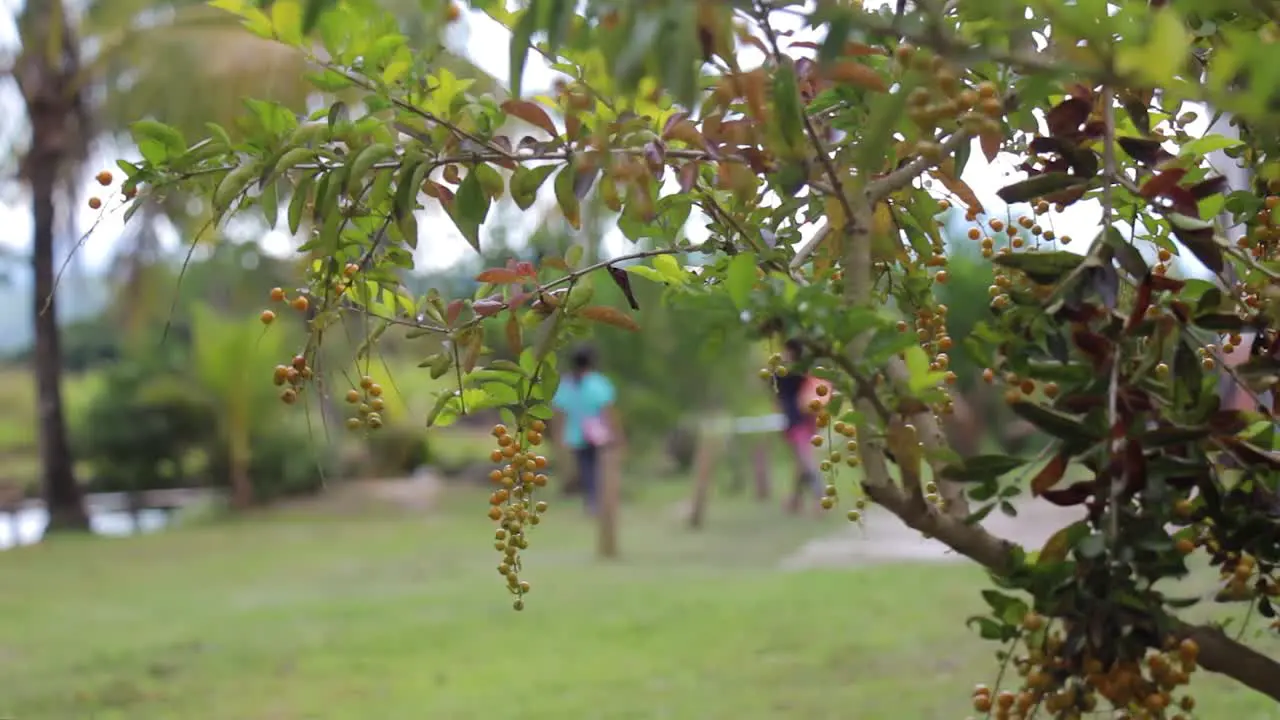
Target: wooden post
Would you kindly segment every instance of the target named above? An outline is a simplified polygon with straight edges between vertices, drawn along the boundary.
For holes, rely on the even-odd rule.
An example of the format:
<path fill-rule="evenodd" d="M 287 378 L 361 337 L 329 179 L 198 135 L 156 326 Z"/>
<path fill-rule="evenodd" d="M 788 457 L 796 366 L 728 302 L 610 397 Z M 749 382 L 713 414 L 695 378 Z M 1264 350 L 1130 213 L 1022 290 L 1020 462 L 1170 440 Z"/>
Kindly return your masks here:
<path fill-rule="evenodd" d="M 768 452 L 767 454 L 765 442 L 755 442 L 753 446 L 753 458 L 757 500 L 766 501 L 770 499 L 772 486 Z"/>
<path fill-rule="evenodd" d="M 597 509 L 599 525 L 598 546 L 598 555 L 602 558 L 612 559 L 618 557 L 618 519 L 620 503 L 621 469 L 622 451 L 614 445 L 601 449 L 599 460 L 599 504 Z"/>
<path fill-rule="evenodd" d="M 718 459 L 722 439 L 718 433 L 710 432 L 705 424 L 699 428 L 697 450 L 695 457 L 695 483 L 689 518 L 690 527 L 696 529 L 702 527 L 714 479 L 714 470 Z"/>

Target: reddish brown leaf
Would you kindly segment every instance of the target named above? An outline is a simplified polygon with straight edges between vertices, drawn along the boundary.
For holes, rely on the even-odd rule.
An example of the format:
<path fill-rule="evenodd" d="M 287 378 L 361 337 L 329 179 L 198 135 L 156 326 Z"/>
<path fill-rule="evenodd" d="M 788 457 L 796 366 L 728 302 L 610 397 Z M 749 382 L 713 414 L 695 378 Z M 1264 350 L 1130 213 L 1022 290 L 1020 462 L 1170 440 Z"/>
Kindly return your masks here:
<path fill-rule="evenodd" d="M 1184 281 L 1164 275 L 1153 275 L 1151 281 L 1153 289 L 1157 291 L 1167 291 L 1176 293 L 1181 291 L 1186 286 Z"/>
<path fill-rule="evenodd" d="M 508 137 L 499 135 L 492 139 L 493 143 L 509 155 L 513 152 L 510 139 Z M 494 163 L 507 169 L 514 170 L 517 166 L 517 162 L 509 157 L 492 160 Z"/>
<path fill-rule="evenodd" d="M 483 350 L 483 334 L 473 327 L 474 331 L 468 334 L 462 364 L 463 373 L 469 373 L 473 371 Z"/>
<path fill-rule="evenodd" d="M 1112 348 L 1110 342 L 1103 336 L 1080 327 L 1072 332 L 1072 340 L 1081 351 L 1090 356 L 1096 367 L 1101 367 L 1110 357 Z"/>
<path fill-rule="evenodd" d="M 522 339 L 521 325 L 516 314 L 513 310 L 509 315 L 505 328 L 505 335 L 509 351 L 513 357 L 519 357 L 523 346 Z"/>
<path fill-rule="evenodd" d="M 522 100 L 511 99 L 503 102 L 501 107 L 504 112 L 547 132 L 553 137 L 559 136 L 557 130 L 549 115 L 542 108 L 531 102 Z"/>
<path fill-rule="evenodd" d="M 858 42 L 849 41 L 845 43 L 842 50 L 842 54 L 847 57 L 860 57 L 872 55 L 883 55 L 887 53 L 884 49 L 872 47 Z"/>
<path fill-rule="evenodd" d="M 680 186 L 682 192 L 687 193 L 692 190 L 699 176 L 699 164 L 695 161 L 684 164 L 678 172 L 678 178 Z"/>
<path fill-rule="evenodd" d="M 1229 188 L 1226 176 L 1218 176 L 1203 181 L 1192 186 L 1188 190 L 1196 200 L 1202 200 L 1213 195 L 1226 192 Z"/>
<path fill-rule="evenodd" d="M 1094 91 L 1089 87 L 1080 83 L 1074 83 L 1068 87 L 1068 95 L 1073 98 L 1085 101 L 1092 104 L 1094 97 Z"/>
<path fill-rule="evenodd" d="M 481 317 L 490 317 L 499 313 L 505 308 L 505 304 L 500 300 L 492 298 L 486 298 L 474 302 L 472 306 L 474 312 Z"/>
<path fill-rule="evenodd" d="M 973 190 L 962 180 L 954 177 L 940 168 L 932 170 L 932 175 L 936 178 L 951 192 L 961 199 L 969 210 L 980 215 L 985 214 L 985 210 Z"/>
<path fill-rule="evenodd" d="M 994 161 L 999 152 L 1004 139 L 1003 131 L 983 131 L 979 136 L 980 146 L 986 159 L 990 162 Z"/>
<path fill-rule="evenodd" d="M 1166 195 L 1176 187 L 1186 174 L 1186 170 L 1182 168 L 1170 168 L 1170 169 L 1159 172 L 1143 184 L 1140 189 L 1141 196 L 1149 200 Z"/>
<path fill-rule="evenodd" d="M 1174 157 L 1171 153 L 1163 149 L 1159 141 L 1140 138 L 1123 137 L 1117 139 L 1117 143 L 1125 153 L 1138 162 L 1150 166 L 1154 166 Z"/>
<path fill-rule="evenodd" d="M 1053 458 L 1032 480 L 1030 484 L 1031 491 L 1033 496 L 1038 496 L 1054 487 L 1062 478 L 1068 465 L 1069 457 L 1066 453 L 1058 453 Z"/>
<path fill-rule="evenodd" d="M 1148 272 L 1138 287 L 1133 308 L 1126 323 L 1126 331 L 1131 331 L 1144 319 L 1151 304 L 1153 290 L 1152 273 Z"/>
<path fill-rule="evenodd" d="M 1208 425 L 1211 432 L 1216 435 L 1235 435 L 1247 428 L 1249 424 L 1243 412 L 1236 410 L 1220 410 L 1213 413 L 1208 420 Z"/>
<path fill-rule="evenodd" d="M 524 282 L 521 274 L 514 269 L 510 268 L 490 268 L 479 273 L 475 278 L 477 282 L 493 284 L 518 284 Z"/>
<path fill-rule="evenodd" d="M 1048 111 L 1046 115 L 1046 122 L 1049 134 L 1053 136 L 1065 135 L 1078 131 L 1081 125 L 1086 122 L 1092 109 L 1091 103 L 1085 100 L 1073 97 L 1063 101 Z"/>
<path fill-rule="evenodd" d="M 629 274 L 625 271 L 612 265 L 605 266 L 611 278 L 622 292 L 632 310 L 639 310 L 639 305 L 630 283 Z"/>
<path fill-rule="evenodd" d="M 457 320 L 464 305 L 463 300 L 457 299 L 450 302 L 446 309 L 446 321 L 448 325 L 452 326 Z"/>
<path fill-rule="evenodd" d="M 789 44 L 788 49 L 796 48 L 800 48 L 814 50 L 819 50 L 821 46 L 817 43 L 810 41 L 798 41 Z"/>
<path fill-rule="evenodd" d="M 1096 488 L 1096 483 L 1092 481 L 1074 483 L 1066 488 L 1059 490 L 1047 490 L 1041 493 L 1041 497 L 1053 504 L 1062 507 L 1070 507 L 1082 504 L 1092 496 Z"/>
<path fill-rule="evenodd" d="M 680 111 L 673 114 L 665 121 L 661 137 L 665 140 L 671 138 L 671 133 L 673 128 L 680 123 L 686 121 L 689 117 L 689 112 Z"/>
<path fill-rule="evenodd" d="M 888 85 L 882 76 L 866 64 L 852 60 L 836 61 L 824 69 L 824 76 L 833 81 L 869 90 L 883 92 L 888 89 Z"/>
<path fill-rule="evenodd" d="M 577 313 L 581 316 L 594 321 L 633 331 L 638 331 L 639 327 L 631 317 L 615 308 L 607 306 L 586 306 Z"/>

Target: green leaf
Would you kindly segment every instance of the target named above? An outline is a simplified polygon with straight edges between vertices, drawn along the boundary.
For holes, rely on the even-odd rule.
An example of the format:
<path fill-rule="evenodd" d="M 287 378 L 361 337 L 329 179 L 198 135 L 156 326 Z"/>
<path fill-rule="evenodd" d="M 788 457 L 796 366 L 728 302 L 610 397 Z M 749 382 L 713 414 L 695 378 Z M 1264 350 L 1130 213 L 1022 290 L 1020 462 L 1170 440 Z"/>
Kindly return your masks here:
<path fill-rule="evenodd" d="M 1239 147 L 1245 143 L 1241 140 L 1217 134 L 1211 134 L 1190 141 L 1182 145 L 1179 150 L 1179 154 L 1185 156 L 1202 156 L 1219 151 Z"/>
<path fill-rule="evenodd" d="M 456 194 L 452 212 L 454 221 L 470 245 L 478 252 L 480 251 L 479 230 L 487 215 L 490 205 L 490 200 L 480 183 L 478 176 L 474 173 L 468 173 L 460 185 Z"/>
<path fill-rule="evenodd" d="M 407 46 L 401 46 L 395 52 L 384 68 L 381 77 L 383 83 L 390 86 L 397 83 L 407 75 L 413 64 L 413 55 Z"/>
<path fill-rule="evenodd" d="M 566 221 L 576 230 L 581 229 L 580 201 L 575 191 L 576 172 L 573 164 L 568 164 L 561 168 L 554 181 L 553 187 L 558 205 Z"/>
<path fill-rule="evenodd" d="M 521 210 L 527 210 L 535 203 L 538 191 L 544 182 L 556 169 L 556 165 L 544 165 L 531 168 L 521 166 L 517 167 L 510 181 L 510 192 L 513 200 Z"/>
<path fill-rule="evenodd" d="M 669 280 L 662 273 L 655 269 L 644 265 L 632 265 L 626 267 L 626 270 L 631 273 L 655 282 L 663 284 L 667 284 Z"/>
<path fill-rule="evenodd" d="M 400 231 L 405 241 L 411 248 L 416 249 L 418 241 L 418 225 L 416 217 L 417 196 L 424 177 L 430 168 L 423 158 L 413 158 L 405 162 L 400 169 L 400 174 L 393 203 L 393 211 Z"/>
<path fill-rule="evenodd" d="M 879 167 L 886 156 L 892 149 L 893 143 L 889 141 L 896 126 L 904 115 L 908 91 L 906 87 L 900 87 L 897 92 L 887 93 L 876 93 L 869 100 L 870 108 L 867 121 L 863 128 L 863 141 L 859 142 L 855 148 L 854 166 L 868 168 Z M 958 177 L 962 165 L 957 161 L 956 177 Z"/>
<path fill-rule="evenodd" d="M 268 181 L 272 178 L 284 175 L 291 169 L 300 164 L 314 160 L 316 154 L 314 150 L 304 147 L 295 147 L 285 152 L 279 159 L 275 165 L 266 181 Z"/>
<path fill-rule="evenodd" d="M 1140 253 L 1124 236 L 1118 229 L 1112 226 L 1105 231 L 1104 241 L 1114 252 L 1119 265 L 1131 276 L 1139 279 L 1144 278 L 1149 269 L 1145 260 Z"/>
<path fill-rule="evenodd" d="M 363 183 L 366 176 L 375 164 L 394 155 L 396 150 L 390 145 L 382 143 L 376 143 L 366 147 L 357 153 L 350 163 L 347 179 L 347 192 L 354 197 Z"/>
<path fill-rule="evenodd" d="M 963 459 L 961 462 L 945 466 L 941 472 L 942 476 L 949 480 L 957 482 L 981 482 L 996 479 L 1023 466 L 1026 462 L 1020 458 L 1004 455 L 980 455 Z"/>
<path fill-rule="evenodd" d="M 1067 251 L 1048 251 L 1050 252 L 1010 253 L 998 255 L 992 258 L 992 262 L 999 265 L 1024 272 L 1030 279 L 1041 284 L 1053 284 L 1071 272 L 1085 260 L 1084 255 Z"/>
<path fill-rule="evenodd" d="M 1066 173 L 1052 172 L 1036 176 L 1028 179 L 1005 187 L 997 191 L 997 195 L 1007 203 L 1012 204 L 1029 201 L 1065 189 L 1085 184 L 1085 180 Z"/>
<path fill-rule="evenodd" d="M 255 163 L 248 162 L 238 166 L 227 173 L 214 191 L 212 199 L 215 210 L 222 212 L 228 209 L 253 181 L 258 173 Z"/>
<path fill-rule="evenodd" d="M 1187 59 L 1191 46 L 1192 38 L 1177 11 L 1165 5 L 1156 10 L 1153 17 L 1148 14 L 1150 33 L 1146 42 L 1141 45 L 1130 44 L 1121 46 L 1116 55 L 1117 69 L 1122 73 L 1146 80 L 1159 88 L 1168 85 L 1180 71 Z"/>
<path fill-rule="evenodd" d="M 509 47 L 509 54 L 510 62 L 508 83 L 511 89 L 511 95 L 516 98 L 520 97 L 522 86 L 522 77 L 531 43 L 532 35 L 537 29 L 537 22 L 541 7 L 545 4 L 545 0 L 531 0 L 519 20 L 512 29 L 512 35 Z"/>
<path fill-rule="evenodd" d="M 682 268 L 677 260 L 672 255 L 660 255 L 653 258 L 654 269 L 660 274 L 663 281 L 671 284 L 680 285 L 685 285 L 688 281 L 688 273 Z"/>
<path fill-rule="evenodd" d="M 730 259 L 725 276 L 725 285 L 730 298 L 740 310 L 745 309 L 748 305 L 751 293 L 757 279 L 756 259 L 754 253 L 741 253 Z"/>
<path fill-rule="evenodd" d="M 306 5 L 303 12 L 300 29 L 303 36 L 307 35 L 315 28 L 324 12 L 325 12 L 336 5 L 337 0 L 306 0 Z"/>
<path fill-rule="evenodd" d="M 311 186 L 315 177 L 308 175 L 299 180 L 293 191 L 288 210 L 288 221 L 290 232 L 296 235 L 299 230 L 303 213 L 310 195 Z"/>
<path fill-rule="evenodd" d="M 263 188 L 260 195 L 259 200 L 264 216 L 268 228 L 274 229 L 278 221 L 279 202 L 278 193 L 278 187 L 276 182 L 272 181 L 267 183 Z"/>
<path fill-rule="evenodd" d="M 1052 436 L 1069 441 L 1093 440 L 1095 435 L 1082 421 L 1071 415 L 1028 401 L 1021 401 L 1012 404 L 1012 409 L 1021 417 Z"/>
<path fill-rule="evenodd" d="M 945 379 L 945 373 L 931 370 L 929 358 L 923 349 L 918 344 L 913 344 L 904 350 L 904 359 L 910 375 L 909 389 L 914 393 L 939 384 Z"/>
<path fill-rule="evenodd" d="M 793 152 L 799 151 L 804 142 L 804 133 L 795 68 L 787 64 L 775 69 L 773 81 L 773 95 L 775 116 L 782 140 L 789 150 Z"/>
<path fill-rule="evenodd" d="M 144 158 L 152 164 L 160 164 L 167 160 L 184 154 L 187 146 L 182 134 L 176 129 L 162 123 L 151 120 L 139 120 L 130 125 L 133 138 Z"/>
<path fill-rule="evenodd" d="M 303 34 L 302 30 L 303 14 L 303 9 L 300 4 L 303 0 L 275 0 L 271 3 L 270 12 L 272 27 L 276 36 L 281 42 L 291 45 L 297 45 L 301 43 Z M 309 5 L 311 0 L 306 0 Z"/>

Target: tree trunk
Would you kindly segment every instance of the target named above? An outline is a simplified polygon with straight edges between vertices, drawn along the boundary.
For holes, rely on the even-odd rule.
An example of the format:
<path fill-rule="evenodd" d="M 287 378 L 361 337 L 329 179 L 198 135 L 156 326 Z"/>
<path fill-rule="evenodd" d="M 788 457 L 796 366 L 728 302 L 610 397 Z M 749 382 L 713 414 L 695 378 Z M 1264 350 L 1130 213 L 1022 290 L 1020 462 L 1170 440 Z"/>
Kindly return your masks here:
<path fill-rule="evenodd" d="M 39 445 L 42 473 L 42 490 L 49 517 L 46 533 L 67 530 L 89 530 L 90 526 L 81 491 L 74 478 L 73 463 L 65 426 L 61 388 L 62 362 L 54 292 L 54 196 L 56 191 L 57 167 L 56 152 L 41 153 L 40 138 L 51 133 L 34 130 L 32 156 L 38 159 L 30 171 L 34 226 L 33 249 L 34 296 L 33 301 L 35 337 L 34 368 L 37 390 Z"/>
<path fill-rule="evenodd" d="M 42 467 L 42 489 L 49 517 L 47 532 L 91 529 L 82 494 L 73 475 L 73 463 L 65 429 L 61 388 L 61 358 L 54 289 L 54 243 L 55 197 L 60 176 L 75 159 L 80 133 L 84 131 L 83 98 L 76 85 L 79 66 L 77 42 L 62 3 L 51 0 L 26 4 L 20 22 L 24 50 L 14 73 L 25 101 L 31 132 L 31 146 L 22 168 L 31 191 L 34 229 L 32 255 L 34 279 L 34 356 L 38 411 L 39 449 Z"/>

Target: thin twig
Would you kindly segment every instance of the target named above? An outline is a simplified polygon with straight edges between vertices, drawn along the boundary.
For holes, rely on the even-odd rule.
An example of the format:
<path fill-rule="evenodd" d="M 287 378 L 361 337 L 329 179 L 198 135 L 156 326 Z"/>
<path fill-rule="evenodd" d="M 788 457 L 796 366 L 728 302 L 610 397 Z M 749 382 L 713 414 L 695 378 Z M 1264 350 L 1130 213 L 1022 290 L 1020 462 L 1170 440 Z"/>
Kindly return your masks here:
<path fill-rule="evenodd" d="M 1121 353 L 1117 351 L 1113 355 L 1108 388 L 1108 431 L 1111 436 L 1109 447 L 1113 468 L 1117 459 L 1123 457 L 1125 446 L 1124 433 L 1116 435 L 1116 426 L 1119 421 L 1118 408 L 1118 399 Z M 1102 93 L 1104 124 L 1104 166 L 1108 178 L 1116 176 L 1114 95 L 1110 86 L 1104 86 Z M 1127 482 L 1127 464 L 1122 463 L 1120 477 L 1110 477 L 1110 513 L 1107 533 L 1110 542 L 1115 543 L 1119 533 L 1120 500 Z M 1109 180 L 1102 187 L 1102 231 L 1105 236 L 1113 220 L 1114 183 Z"/>

